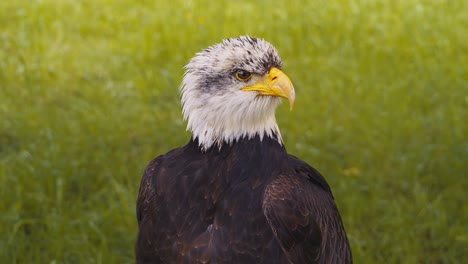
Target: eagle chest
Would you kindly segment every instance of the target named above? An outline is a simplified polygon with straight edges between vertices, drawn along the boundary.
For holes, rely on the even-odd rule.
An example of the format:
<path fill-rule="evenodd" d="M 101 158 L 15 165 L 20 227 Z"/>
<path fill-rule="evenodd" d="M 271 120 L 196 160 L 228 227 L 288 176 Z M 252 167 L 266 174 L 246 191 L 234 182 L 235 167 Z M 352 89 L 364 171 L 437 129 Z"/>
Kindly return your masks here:
<path fill-rule="evenodd" d="M 250 262 L 266 255 L 278 254 L 281 250 L 263 213 L 262 205 L 265 188 L 270 181 L 269 177 L 262 177 L 263 173 L 256 169 L 250 169 L 246 166 L 230 166 L 225 162 L 219 162 L 216 167 L 210 168 L 199 166 L 180 174 L 173 188 L 167 188 L 160 194 L 159 198 L 162 205 L 159 209 L 158 228 L 165 231 L 165 235 L 161 240 L 168 244 L 161 247 L 170 250 L 172 255 L 177 254 L 181 257 L 191 256 L 198 256 L 203 264 L 203 259 L 218 260 L 223 262 L 236 259 Z"/>

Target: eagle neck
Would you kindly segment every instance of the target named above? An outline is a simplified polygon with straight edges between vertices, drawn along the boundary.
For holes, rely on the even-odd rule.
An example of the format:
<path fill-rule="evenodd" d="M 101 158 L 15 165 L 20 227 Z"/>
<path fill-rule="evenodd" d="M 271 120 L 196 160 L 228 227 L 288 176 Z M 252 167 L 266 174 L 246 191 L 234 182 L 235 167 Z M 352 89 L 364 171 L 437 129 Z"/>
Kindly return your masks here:
<path fill-rule="evenodd" d="M 238 164 L 242 165 L 255 164 L 255 166 L 280 167 L 280 163 L 287 160 L 287 153 L 283 144 L 281 143 L 279 135 L 276 135 L 261 137 L 257 135 L 251 138 L 247 137 L 237 139 L 230 143 L 225 142 L 219 147 L 213 147 L 206 150 L 200 146 L 197 138 L 192 138 L 189 143 L 192 148 L 196 148 L 198 153 L 213 162 L 213 164 L 228 161 L 233 165 Z"/>

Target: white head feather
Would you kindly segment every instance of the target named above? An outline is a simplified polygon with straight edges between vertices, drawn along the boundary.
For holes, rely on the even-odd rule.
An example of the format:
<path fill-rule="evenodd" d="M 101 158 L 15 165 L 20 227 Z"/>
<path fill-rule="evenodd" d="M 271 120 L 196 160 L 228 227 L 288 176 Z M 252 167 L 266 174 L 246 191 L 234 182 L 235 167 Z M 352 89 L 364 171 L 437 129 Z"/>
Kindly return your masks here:
<path fill-rule="evenodd" d="M 181 90 L 184 119 L 188 120 L 187 130 L 191 131 L 194 139 L 198 139 L 201 149 L 206 150 L 213 146 L 221 147 L 223 143 L 231 144 L 235 141 L 244 137 L 251 138 L 257 135 L 262 139 L 266 136 L 275 138 L 282 145 L 282 141 L 275 117 L 275 111 L 282 99 L 278 97 L 268 96 L 260 96 L 255 92 L 244 91 L 240 89 L 252 84 L 267 73 L 271 67 L 281 67 L 281 60 L 275 48 L 265 40 L 244 36 L 236 38 L 227 39 L 196 54 L 186 67 L 186 70 L 180 90 Z M 239 81 L 235 76 L 235 72 L 240 69 L 252 72 L 252 77 L 247 82 Z"/>

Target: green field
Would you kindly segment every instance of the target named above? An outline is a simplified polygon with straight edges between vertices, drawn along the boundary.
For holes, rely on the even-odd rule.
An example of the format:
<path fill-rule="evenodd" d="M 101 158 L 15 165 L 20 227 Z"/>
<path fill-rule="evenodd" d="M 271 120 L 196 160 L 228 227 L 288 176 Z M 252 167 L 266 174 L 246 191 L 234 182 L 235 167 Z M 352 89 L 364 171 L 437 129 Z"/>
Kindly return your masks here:
<path fill-rule="evenodd" d="M 331 186 L 346 227 L 356 263 L 468 263 L 468 2 L 461 0 L 437 0 L 289 1 L 273 3 L 269 1 L 174 1 L 47 0 L 37 1 L 0 1 L 0 263 L 133 263 L 137 228 L 135 205 L 141 175 L 148 162 L 154 157 L 187 142 L 190 136 L 182 119 L 178 90 L 185 64 L 198 51 L 225 38 L 246 34 L 262 37 L 274 44 L 283 58 L 284 70 L 296 85 L 296 106 L 291 113 L 285 103 L 278 110 L 278 120 L 288 151 L 302 158 L 322 172 Z"/>

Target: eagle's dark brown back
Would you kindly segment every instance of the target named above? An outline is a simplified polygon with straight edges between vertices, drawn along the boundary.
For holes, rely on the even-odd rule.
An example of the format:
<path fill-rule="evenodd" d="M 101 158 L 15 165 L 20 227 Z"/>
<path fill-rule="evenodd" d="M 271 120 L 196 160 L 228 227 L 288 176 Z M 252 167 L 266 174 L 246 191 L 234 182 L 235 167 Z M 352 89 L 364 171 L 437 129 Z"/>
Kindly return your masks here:
<path fill-rule="evenodd" d="M 137 213 L 139 232 L 136 247 L 137 263 L 351 263 L 351 253 L 341 220 L 329 188 L 323 177 L 305 163 L 287 154 L 284 148 L 275 140 L 268 138 L 261 140 L 257 137 L 252 139 L 242 139 L 229 146 L 201 152 L 196 141 L 191 141 L 186 146 L 172 151 L 153 160 L 146 169 L 142 179 L 137 205 Z"/>

